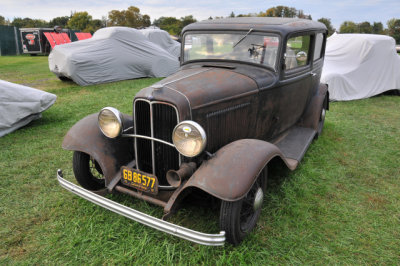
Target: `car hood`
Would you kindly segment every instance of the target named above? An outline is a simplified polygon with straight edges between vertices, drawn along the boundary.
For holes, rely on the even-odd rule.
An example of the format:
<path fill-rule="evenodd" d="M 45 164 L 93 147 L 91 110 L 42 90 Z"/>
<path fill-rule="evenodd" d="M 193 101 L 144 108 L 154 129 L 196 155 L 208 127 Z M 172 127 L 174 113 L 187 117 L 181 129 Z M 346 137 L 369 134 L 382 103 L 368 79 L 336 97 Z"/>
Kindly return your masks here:
<path fill-rule="evenodd" d="M 215 67 L 197 67 L 195 68 L 183 69 L 171 76 L 140 91 L 135 98 L 145 98 L 150 100 L 170 102 L 178 106 L 179 110 L 181 104 L 186 105 L 190 112 L 195 109 L 199 109 L 206 106 L 256 93 L 258 92 L 259 87 L 255 79 L 244 74 L 230 69 Z"/>

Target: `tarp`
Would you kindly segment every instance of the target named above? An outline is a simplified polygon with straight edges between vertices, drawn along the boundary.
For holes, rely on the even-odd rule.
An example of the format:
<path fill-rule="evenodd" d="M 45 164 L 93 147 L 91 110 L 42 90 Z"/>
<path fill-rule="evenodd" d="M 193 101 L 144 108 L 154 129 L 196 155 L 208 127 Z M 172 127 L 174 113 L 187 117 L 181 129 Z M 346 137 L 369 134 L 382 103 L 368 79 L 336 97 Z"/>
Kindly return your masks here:
<path fill-rule="evenodd" d="M 25 126 L 30 122 L 41 117 L 41 113 L 53 105 L 56 100 L 56 95 L 35 89 L 29 87 L 0 80 L 0 137 L 12 132 L 21 127 Z"/>
<path fill-rule="evenodd" d="M 157 44 L 175 56 L 178 57 L 180 56 L 180 50 L 181 46 L 180 43 L 172 39 L 168 32 L 165 31 L 160 29 L 153 29 L 150 28 L 146 29 L 141 29 L 140 31 L 151 41 Z"/>
<path fill-rule="evenodd" d="M 326 49 L 325 60 L 321 78 L 321 82 L 327 83 L 330 96 L 330 100 L 344 101 L 368 98 L 379 94 L 389 90 L 400 89 L 400 56 L 396 54 L 395 41 L 392 37 L 383 35 L 361 34 L 336 34 L 328 38 Z"/>
<path fill-rule="evenodd" d="M 49 67 L 51 71 L 59 77 L 64 77 L 69 78 L 80 85 L 86 85 L 103 83 L 115 81 L 145 77 L 166 77 L 176 72 L 179 68 L 179 64 L 178 57 L 165 50 L 160 46 L 152 42 L 138 30 L 132 28 L 122 27 L 109 27 L 98 30 L 92 38 L 55 47 L 49 56 Z"/>

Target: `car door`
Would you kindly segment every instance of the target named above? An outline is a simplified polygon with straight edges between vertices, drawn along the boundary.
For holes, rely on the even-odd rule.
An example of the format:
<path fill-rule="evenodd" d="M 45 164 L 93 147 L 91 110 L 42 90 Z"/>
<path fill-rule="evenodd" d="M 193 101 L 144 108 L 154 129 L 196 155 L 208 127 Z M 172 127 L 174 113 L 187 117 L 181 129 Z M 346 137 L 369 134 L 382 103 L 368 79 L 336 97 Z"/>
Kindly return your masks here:
<path fill-rule="evenodd" d="M 298 33 L 289 35 L 284 46 L 282 65 L 281 77 L 275 92 L 278 96 L 278 101 L 276 104 L 275 113 L 273 118 L 275 125 L 269 133 L 270 137 L 274 137 L 293 126 L 299 119 L 303 113 L 311 96 L 312 90 L 312 57 L 311 53 L 313 44 L 315 38 L 313 33 L 308 32 L 306 33 Z"/>

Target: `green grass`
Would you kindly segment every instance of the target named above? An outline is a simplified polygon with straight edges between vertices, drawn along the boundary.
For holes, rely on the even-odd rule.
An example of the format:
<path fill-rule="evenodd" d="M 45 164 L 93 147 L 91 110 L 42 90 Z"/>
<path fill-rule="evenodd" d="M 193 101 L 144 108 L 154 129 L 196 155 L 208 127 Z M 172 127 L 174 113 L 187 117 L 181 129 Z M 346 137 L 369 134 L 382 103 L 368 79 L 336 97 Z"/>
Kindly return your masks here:
<path fill-rule="evenodd" d="M 177 263 L 222 265 L 229 264 L 398 264 L 400 260 L 400 174 L 399 166 L 400 150 L 400 96 L 382 96 L 359 101 L 331 103 L 322 136 L 312 144 L 298 169 L 293 172 L 277 167 L 271 169 L 269 186 L 259 224 L 255 230 L 240 246 L 208 247 L 195 244 L 154 230 L 106 210 L 69 193 L 58 185 L 56 178 L 56 168 L 62 168 L 67 178 L 72 181 L 71 152 L 62 150 L 61 143 L 64 135 L 75 122 L 87 115 L 96 112 L 105 106 L 113 106 L 127 113 L 131 113 L 132 97 L 142 88 L 153 83 L 159 79 L 140 79 L 86 87 L 80 87 L 72 83 L 63 83 L 49 72 L 46 57 L 0 57 L 0 79 L 26 84 L 54 93 L 58 96 L 56 104 L 44 113 L 42 118 L 0 139 L 0 264 L 173 264 Z M 186 206 L 173 217 L 173 222 L 212 233 L 218 232 L 218 209 L 192 206 Z M 124 195 L 111 195 L 112 199 L 150 214 L 161 217 L 162 209 L 138 200 L 134 200 Z"/>

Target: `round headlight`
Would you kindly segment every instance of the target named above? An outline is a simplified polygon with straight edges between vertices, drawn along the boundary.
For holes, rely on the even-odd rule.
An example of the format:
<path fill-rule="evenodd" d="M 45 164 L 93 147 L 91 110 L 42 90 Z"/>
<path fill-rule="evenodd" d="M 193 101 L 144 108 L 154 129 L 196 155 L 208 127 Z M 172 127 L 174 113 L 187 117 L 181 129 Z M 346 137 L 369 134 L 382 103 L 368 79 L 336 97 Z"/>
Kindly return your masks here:
<path fill-rule="evenodd" d="M 206 143 L 206 134 L 204 130 L 198 123 L 191 121 L 183 121 L 174 128 L 172 137 L 173 143 L 179 152 L 183 155 L 187 157 L 194 157 L 200 154 L 204 150 Z"/>
<path fill-rule="evenodd" d="M 114 138 L 120 135 L 122 131 L 123 126 L 121 117 L 122 117 L 121 113 L 116 109 L 112 107 L 104 107 L 100 112 L 98 116 L 98 121 L 99 127 L 102 132 L 106 137 L 110 138 Z"/>

